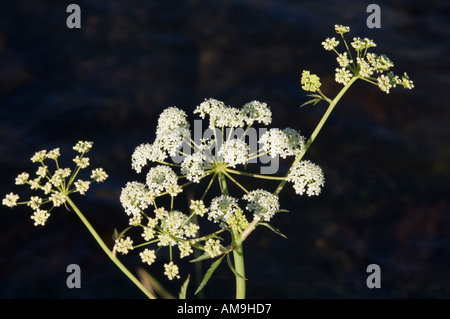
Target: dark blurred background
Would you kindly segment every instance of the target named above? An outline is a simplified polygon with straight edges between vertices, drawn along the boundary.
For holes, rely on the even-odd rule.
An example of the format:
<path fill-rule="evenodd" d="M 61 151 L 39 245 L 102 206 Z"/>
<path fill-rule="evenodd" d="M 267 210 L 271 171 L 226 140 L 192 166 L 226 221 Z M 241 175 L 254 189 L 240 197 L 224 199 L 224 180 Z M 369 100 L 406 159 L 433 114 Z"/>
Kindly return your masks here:
<path fill-rule="evenodd" d="M 308 137 L 325 110 L 326 103 L 298 108 L 307 98 L 300 86 L 300 70 L 307 69 L 321 77 L 325 94 L 333 97 L 342 87 L 334 82 L 335 55 L 322 49 L 321 43 L 326 37 L 335 36 L 334 24 L 351 26 L 350 35 L 372 38 L 378 45 L 372 52 L 387 54 L 395 64 L 394 72 L 401 75 L 406 71 L 415 84 L 414 90 L 394 89 L 387 95 L 374 86 L 359 80 L 342 99 L 307 155 L 308 159 L 320 165 L 325 172 L 326 184 L 320 196 L 312 198 L 295 196 L 290 186 L 282 193 L 281 204 L 291 212 L 275 216 L 272 223 L 287 236 L 287 240 L 264 228 L 256 230 L 244 244 L 249 298 L 450 298 L 450 202 L 449 198 L 450 120 L 449 99 L 450 81 L 450 4 L 446 0 L 423 1 L 416 0 L 376 1 L 381 8 L 381 29 L 368 29 L 366 7 L 374 1 L 292 1 L 284 0 L 158 1 L 80 0 L 82 29 L 67 29 L 66 24 L 68 1 L 22 0 L 0 2 L 0 198 L 11 191 L 24 194 L 13 180 L 22 171 L 35 172 L 29 158 L 38 150 L 59 147 L 68 165 L 73 155 L 71 148 L 78 140 L 93 140 L 94 148 L 90 155 L 92 167 L 103 167 L 110 175 L 109 181 L 94 187 L 87 195 L 73 198 L 107 243 L 112 246 L 112 230 L 125 228 L 128 221 L 117 197 L 127 181 L 143 178 L 131 170 L 130 157 L 135 147 L 144 142 L 152 142 L 158 115 L 166 107 L 177 106 L 190 112 L 206 98 L 213 97 L 236 107 L 254 99 L 267 102 L 274 114 L 273 127 L 295 127 Z M 75 215 L 60 208 L 53 212 L 45 227 L 34 227 L 30 216 L 31 210 L 23 206 L 11 210 L 3 206 L 0 210 L 0 298 L 139 298 L 144 297 L 103 253 Z M 205 288 L 205 297 L 234 298 L 233 274 L 224 264 Z M 73 263 L 81 266 L 82 289 L 67 289 L 66 266 Z M 182 279 L 174 284 L 163 277 L 162 260 L 147 269 L 175 294 L 188 273 L 182 270 Z M 381 267 L 381 289 L 368 289 L 366 267 L 374 262 Z M 140 265 L 138 252 L 122 258 L 133 271 Z M 191 298 L 196 284 L 191 284 L 187 296 Z"/>

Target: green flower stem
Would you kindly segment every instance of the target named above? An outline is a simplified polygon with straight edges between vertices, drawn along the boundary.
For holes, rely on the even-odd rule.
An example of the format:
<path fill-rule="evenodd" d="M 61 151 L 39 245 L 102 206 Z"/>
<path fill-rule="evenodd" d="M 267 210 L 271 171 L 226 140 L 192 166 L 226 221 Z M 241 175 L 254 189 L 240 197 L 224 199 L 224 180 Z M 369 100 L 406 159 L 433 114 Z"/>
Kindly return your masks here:
<path fill-rule="evenodd" d="M 249 173 L 228 168 L 227 169 L 226 171 L 230 173 L 235 174 L 257 178 L 272 180 L 284 180 L 285 178 L 286 177 L 271 176 L 253 173 Z"/>
<path fill-rule="evenodd" d="M 235 270 L 239 276 L 236 276 L 236 299 L 245 299 L 246 295 L 246 289 L 245 268 L 243 252 L 242 240 L 240 234 L 233 230 L 232 235 L 233 233 L 233 244 L 239 247 L 233 250 L 234 266 Z"/>
<path fill-rule="evenodd" d="M 354 75 L 349 82 L 345 85 L 332 101 L 328 107 L 328 108 L 318 124 L 305 145 L 304 151 L 298 155 L 294 161 L 291 166 L 292 167 L 300 161 L 311 145 L 321 130 L 326 121 L 336 105 L 345 93 L 350 87 L 359 77 Z M 280 183 L 274 193 L 276 195 L 278 195 L 286 184 L 286 180 L 284 178 Z M 286 175 L 286 178 L 289 173 L 290 169 Z"/>
<path fill-rule="evenodd" d="M 134 275 L 125 267 L 106 245 L 98 234 L 83 214 L 68 196 L 66 196 L 66 201 L 75 212 L 100 246 L 108 256 L 125 275 L 150 299 L 156 299 L 156 297 L 150 293 Z"/>
<path fill-rule="evenodd" d="M 243 190 L 246 194 L 250 192 L 243 186 L 238 182 L 229 174 L 225 171 L 224 174 L 226 176 L 239 187 Z"/>
<path fill-rule="evenodd" d="M 235 274 L 236 280 L 236 299 L 245 299 L 246 292 L 245 271 L 244 257 L 243 253 L 242 240 L 241 235 L 233 228 L 231 232 L 232 238 L 232 245 L 237 248 L 233 249 L 234 266 L 235 270 L 239 276 Z M 228 195 L 228 190 L 226 182 L 226 178 L 223 173 L 219 173 L 218 175 L 220 187 L 223 195 Z"/>

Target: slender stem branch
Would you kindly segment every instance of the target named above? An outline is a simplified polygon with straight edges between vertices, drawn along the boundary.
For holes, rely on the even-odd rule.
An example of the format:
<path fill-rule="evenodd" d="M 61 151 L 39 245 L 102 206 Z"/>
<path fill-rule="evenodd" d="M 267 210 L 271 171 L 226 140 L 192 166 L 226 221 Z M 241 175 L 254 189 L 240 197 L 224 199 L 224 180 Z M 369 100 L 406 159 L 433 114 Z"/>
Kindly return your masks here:
<path fill-rule="evenodd" d="M 243 252 L 242 241 L 241 236 L 238 231 L 233 228 L 231 232 L 232 238 L 232 246 L 237 247 L 233 251 L 234 265 L 235 271 L 241 276 L 236 276 L 236 299 L 245 299 L 246 290 L 245 273 L 245 268 Z M 222 195 L 228 195 L 228 190 L 226 182 L 226 178 L 223 173 L 219 173 L 218 176 L 222 192 Z"/>
<path fill-rule="evenodd" d="M 330 104 L 328 108 L 308 140 L 303 151 L 296 158 L 292 164 L 291 168 L 302 159 L 304 155 L 307 151 L 319 133 L 331 113 L 338 102 L 344 94 L 350 87 L 359 77 L 354 76 L 341 90 L 336 96 Z M 273 194 L 278 195 L 286 184 L 286 180 L 282 180 Z M 289 173 L 290 169 L 286 175 L 286 177 Z"/>
<path fill-rule="evenodd" d="M 237 181 L 229 174 L 226 171 L 224 172 L 225 176 L 226 176 L 239 187 L 243 190 L 246 194 L 250 192 L 249 191 Z"/>
<path fill-rule="evenodd" d="M 66 196 L 66 201 L 75 212 L 80 219 L 103 250 L 108 256 L 125 275 L 150 299 L 156 299 L 156 297 L 150 293 L 136 277 L 128 270 L 112 252 L 107 246 L 83 214 L 68 196 Z"/>
<path fill-rule="evenodd" d="M 262 175 L 263 174 L 250 173 L 227 168 L 227 172 L 234 174 L 252 177 L 264 179 L 273 180 L 284 180 L 285 178 L 285 177 Z"/>

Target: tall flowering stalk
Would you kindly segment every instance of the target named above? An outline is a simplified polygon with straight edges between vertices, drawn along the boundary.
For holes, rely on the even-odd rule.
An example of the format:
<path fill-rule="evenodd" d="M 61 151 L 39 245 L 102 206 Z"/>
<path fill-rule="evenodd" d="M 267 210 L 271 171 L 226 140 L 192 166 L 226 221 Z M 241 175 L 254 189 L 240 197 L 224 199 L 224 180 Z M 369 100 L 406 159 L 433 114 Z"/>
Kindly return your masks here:
<path fill-rule="evenodd" d="M 176 107 L 169 107 L 159 116 L 155 141 L 137 146 L 131 157 L 131 167 L 139 174 L 146 173 L 137 180 L 129 181 L 121 190 L 120 201 L 125 212 L 129 217 L 129 225 L 116 238 L 112 251 L 105 245 L 69 197 L 74 192 L 84 194 L 92 181 L 104 181 L 108 175 L 101 169 L 92 170 L 91 181 L 76 179 L 78 172 L 89 165 L 89 159 L 84 156 L 93 144 L 87 142 L 79 143 L 73 148 L 80 153 L 74 160 L 76 166 L 74 170 L 60 168 L 56 159 L 60 150 L 37 152 L 31 160 L 42 164 L 32 179 L 28 173 L 21 173 L 16 180 L 16 184 L 29 184 L 31 188 L 44 190 L 45 197 L 32 196 L 28 201 L 19 202 L 19 196 L 13 193 L 7 194 L 2 203 L 10 207 L 24 203 L 33 209 L 35 225 L 44 225 L 52 208 L 67 204 L 74 210 L 108 255 L 125 274 L 149 297 L 154 298 L 116 258 L 116 253 L 125 254 L 137 249 L 143 263 L 153 265 L 161 249 L 168 249 L 169 255 L 161 270 L 169 280 L 180 279 L 179 260 L 188 257 L 193 262 L 214 259 L 195 293 L 203 288 L 224 258 L 236 279 L 236 298 L 246 298 L 246 280 L 243 243 L 258 226 L 265 226 L 280 234 L 269 223 L 276 214 L 284 211 L 279 202 L 279 194 L 289 182 L 298 195 L 318 196 L 325 182 L 323 171 L 319 166 L 303 158 L 338 102 L 354 82 L 360 79 L 378 86 L 383 91 L 387 93 L 398 85 L 411 90 L 414 85 L 405 72 L 401 78 L 389 70 L 394 66 L 388 56 L 367 52 L 377 45 L 367 38 L 353 38 L 349 45 L 344 36 L 351 28 L 336 24 L 335 29 L 340 38 L 326 38 L 322 44 L 325 50 L 335 52 L 338 66 L 335 71 L 335 82 L 345 85 L 332 100 L 321 91 L 320 77 L 306 70 L 302 72 L 301 85 L 311 99 L 303 105 L 325 102 L 329 104 L 322 118 L 308 140 L 293 128 L 269 128 L 258 139 L 259 148 L 252 147 L 247 134 L 253 126 L 268 126 L 272 120 L 272 112 L 265 102 L 252 101 L 237 109 L 215 99 L 206 99 L 193 112 L 203 120 L 207 120 L 211 134 L 199 140 L 193 140 L 187 113 Z M 247 171 L 249 164 L 263 157 L 292 161 L 289 170 L 279 175 L 258 174 Z M 179 195 L 194 184 L 202 192 L 188 202 L 188 210 L 178 209 L 176 204 L 187 199 Z M 47 158 L 55 160 L 56 170 L 52 175 L 44 162 Z M 278 186 L 273 190 L 260 183 L 264 180 L 279 181 Z M 241 177 L 258 179 L 253 189 L 241 181 Z M 132 238 L 128 231 L 133 228 L 140 230 L 140 238 Z M 213 224 L 216 230 L 209 232 L 202 226 L 206 223 Z M 215 184 L 219 186 L 220 194 L 212 194 Z M 344 47 L 344 53 L 337 49 L 342 40 Z M 240 191 L 231 194 L 229 185 Z M 42 209 L 43 204 L 52 204 L 50 209 Z M 188 281 L 182 287 L 184 297 Z M 229 233 L 229 242 L 222 236 Z M 175 157 L 182 157 L 180 161 L 174 161 Z"/>

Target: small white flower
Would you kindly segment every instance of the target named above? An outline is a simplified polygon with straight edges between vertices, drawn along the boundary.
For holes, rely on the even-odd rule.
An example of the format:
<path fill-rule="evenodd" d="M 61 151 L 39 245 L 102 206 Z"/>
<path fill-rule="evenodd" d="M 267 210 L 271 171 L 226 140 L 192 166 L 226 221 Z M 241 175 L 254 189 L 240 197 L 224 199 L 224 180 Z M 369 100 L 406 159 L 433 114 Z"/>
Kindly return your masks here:
<path fill-rule="evenodd" d="M 240 109 L 234 108 L 226 106 L 223 102 L 213 99 L 208 99 L 203 102 L 194 110 L 194 114 L 199 113 L 201 118 L 205 118 L 206 114 L 210 116 L 209 128 L 213 129 L 216 127 L 222 128 L 223 127 L 228 127 L 232 128 L 239 127 L 243 127 L 246 119 L 246 117 Z"/>
<path fill-rule="evenodd" d="M 105 181 L 108 177 L 108 174 L 101 168 L 97 168 L 92 171 L 91 176 L 92 179 L 97 182 L 101 182 Z"/>
<path fill-rule="evenodd" d="M 92 147 L 93 146 L 93 142 L 85 141 L 80 141 L 72 148 L 76 151 L 80 153 L 85 153 L 89 151 Z"/>
<path fill-rule="evenodd" d="M 47 172 L 48 167 L 44 165 L 39 167 L 36 173 L 36 175 L 41 177 L 45 177 Z"/>
<path fill-rule="evenodd" d="M 164 207 L 160 207 L 154 210 L 155 216 L 155 218 L 161 220 L 168 216 L 169 213 Z"/>
<path fill-rule="evenodd" d="M 11 193 L 6 195 L 4 199 L 2 200 L 2 204 L 11 208 L 17 205 L 17 202 L 19 198 L 19 195 L 15 194 L 11 192 Z"/>
<path fill-rule="evenodd" d="M 369 77 L 373 74 L 375 70 L 374 69 L 365 59 L 357 57 L 357 63 L 359 67 L 359 76 L 365 78 Z"/>
<path fill-rule="evenodd" d="M 336 32 L 341 34 L 346 33 L 350 31 L 350 27 L 341 25 L 335 25 L 335 30 Z"/>
<path fill-rule="evenodd" d="M 246 208 L 253 213 L 256 220 L 270 221 L 273 216 L 280 208 L 278 196 L 275 195 L 267 191 L 262 189 L 258 189 L 250 192 L 244 195 L 243 199 L 249 202 Z"/>
<path fill-rule="evenodd" d="M 29 174 L 25 172 L 24 172 L 20 174 L 16 177 L 15 182 L 16 185 L 21 185 L 25 184 L 28 180 L 29 178 Z"/>
<path fill-rule="evenodd" d="M 34 162 L 42 162 L 46 157 L 47 152 L 46 150 L 42 150 L 42 151 L 37 152 L 31 157 L 31 161 Z"/>
<path fill-rule="evenodd" d="M 311 74 L 310 71 L 305 70 L 303 71 L 302 72 L 301 81 L 302 89 L 306 91 L 313 92 L 315 92 L 319 90 L 321 85 L 320 78 L 315 74 Z"/>
<path fill-rule="evenodd" d="M 249 148 L 248 144 L 244 141 L 240 139 L 232 139 L 224 142 L 220 148 L 218 154 L 223 158 L 224 162 L 228 164 L 232 167 L 236 167 L 236 165 L 241 164 L 246 164 L 249 159 Z"/>
<path fill-rule="evenodd" d="M 182 146 L 184 140 L 190 138 L 189 124 L 187 121 L 187 116 L 185 112 L 175 107 L 169 107 L 162 112 L 158 120 L 158 125 L 156 131 L 156 135 L 157 145 L 167 152 L 170 156 L 174 156 L 177 154 L 177 150 Z M 135 165 L 138 169 L 139 165 Z"/>
<path fill-rule="evenodd" d="M 56 148 L 48 152 L 47 157 L 48 158 L 55 160 L 60 156 L 60 149 L 58 148 Z"/>
<path fill-rule="evenodd" d="M 365 48 L 366 42 L 359 37 L 355 37 L 354 39 L 353 37 L 353 42 L 351 42 L 351 46 L 356 50 L 360 50 Z"/>
<path fill-rule="evenodd" d="M 146 184 L 150 192 L 152 192 L 155 196 L 159 196 L 163 191 L 167 191 L 175 189 L 172 187 L 178 186 L 177 183 L 178 178 L 176 174 L 171 167 L 164 165 L 158 165 L 151 168 L 148 173 L 146 177 Z"/>
<path fill-rule="evenodd" d="M 49 199 L 51 201 L 52 201 L 54 207 L 58 207 L 65 203 L 66 201 L 65 195 L 60 192 L 54 192 L 56 193 L 52 193 Z"/>
<path fill-rule="evenodd" d="M 158 246 L 166 247 L 164 246 L 174 246 L 176 243 L 175 239 L 172 238 L 170 234 L 166 233 L 161 233 L 163 234 L 158 235 L 158 241 L 159 239 Z"/>
<path fill-rule="evenodd" d="M 349 59 L 348 56 L 347 52 L 346 52 L 339 54 L 337 58 L 336 58 L 338 63 L 341 68 L 345 68 L 353 62 L 353 60 Z"/>
<path fill-rule="evenodd" d="M 336 68 L 335 79 L 336 82 L 338 83 L 347 84 L 353 76 L 353 74 L 346 68 Z"/>
<path fill-rule="evenodd" d="M 397 84 L 401 81 L 398 76 L 394 75 L 391 71 L 386 74 L 382 74 L 377 78 L 377 82 L 379 89 L 389 94 L 391 88 L 395 88 Z"/>
<path fill-rule="evenodd" d="M 75 184 L 76 191 L 83 195 L 87 192 L 90 186 L 90 181 L 77 180 L 74 184 Z"/>
<path fill-rule="evenodd" d="M 154 228 L 146 226 L 147 227 L 143 227 L 143 231 L 142 234 L 141 234 L 144 239 L 144 240 L 149 241 L 155 237 L 156 232 Z"/>
<path fill-rule="evenodd" d="M 403 76 L 402 75 L 401 83 L 398 84 L 402 84 L 406 89 L 410 89 L 414 88 L 414 85 L 412 80 L 410 80 L 406 72 L 405 72 Z"/>
<path fill-rule="evenodd" d="M 115 244 L 113 250 L 119 252 L 123 254 L 127 254 L 129 251 L 134 249 L 133 244 L 133 242 L 130 237 L 126 237 L 125 239 L 123 238 L 118 238 L 115 240 Z"/>
<path fill-rule="evenodd" d="M 139 226 L 141 224 L 142 218 L 143 216 L 140 214 L 133 214 L 129 219 L 129 225 L 132 226 Z"/>
<path fill-rule="evenodd" d="M 149 265 L 150 265 L 155 261 L 156 257 L 155 250 L 145 249 L 144 251 L 140 253 L 140 256 L 143 262 L 148 264 Z"/>
<path fill-rule="evenodd" d="M 189 242 L 190 241 L 186 241 L 178 243 L 178 247 L 180 251 L 180 258 L 184 258 L 184 257 L 188 256 L 193 253 L 193 250 Z"/>
<path fill-rule="evenodd" d="M 28 181 L 30 185 L 30 187 L 32 190 L 39 189 L 41 187 L 40 182 L 41 178 L 39 175 L 38 177 L 32 180 L 30 180 Z"/>
<path fill-rule="evenodd" d="M 217 223 L 220 223 L 221 227 L 225 227 L 226 220 L 235 215 L 236 211 L 239 210 L 238 201 L 234 198 L 228 195 L 221 195 L 221 196 L 214 198 L 211 202 L 210 208 L 208 214 L 208 219 L 213 221 Z"/>
<path fill-rule="evenodd" d="M 287 128 L 283 130 L 276 128 L 272 128 L 263 134 L 260 139 L 258 143 L 262 144 L 262 149 L 267 152 L 267 154 L 273 158 L 279 155 L 280 157 L 284 158 L 295 155 L 302 151 L 304 147 L 304 137 L 297 131 L 291 128 Z"/>
<path fill-rule="evenodd" d="M 154 162 L 163 161 L 167 158 L 167 152 L 163 149 L 161 140 L 156 140 L 153 144 L 145 143 L 138 146 L 135 150 L 132 155 L 132 168 L 138 173 L 140 173 L 143 167 L 150 161 Z"/>
<path fill-rule="evenodd" d="M 65 169 L 60 168 L 55 171 L 51 179 L 50 178 L 50 183 L 51 183 L 56 187 L 62 186 L 61 185 L 65 178 L 66 178 L 71 175 L 71 171 L 69 168 L 65 168 Z"/>
<path fill-rule="evenodd" d="M 186 237 L 195 237 L 197 234 L 200 227 L 196 224 L 192 222 L 189 223 L 183 226 L 183 230 Z"/>
<path fill-rule="evenodd" d="M 168 234 L 174 237 L 178 237 L 182 238 L 185 234 L 183 227 L 186 223 L 188 216 L 179 211 L 174 210 L 167 216 L 163 219 L 161 221 L 160 226 L 163 231 Z"/>
<path fill-rule="evenodd" d="M 305 193 L 309 196 L 315 195 L 319 195 L 320 191 L 323 186 L 325 181 L 322 169 L 318 166 L 306 160 L 307 161 L 301 161 L 292 166 L 290 170 L 286 180 L 294 183 L 293 186 L 297 194 L 301 195 Z"/>
<path fill-rule="evenodd" d="M 44 226 L 46 222 L 50 215 L 46 210 L 36 209 L 31 217 L 35 222 L 34 221 L 34 226 L 38 226 L 39 225 Z"/>
<path fill-rule="evenodd" d="M 378 55 L 374 53 L 367 53 L 366 58 L 367 60 L 377 73 L 381 73 L 382 72 L 387 71 L 394 66 L 394 63 L 385 55 Z"/>
<path fill-rule="evenodd" d="M 322 41 L 322 46 L 323 46 L 325 50 L 330 51 L 334 49 L 339 43 L 339 41 L 337 41 L 335 37 L 331 38 L 327 38 L 323 43 Z"/>
<path fill-rule="evenodd" d="M 190 208 L 194 214 L 199 215 L 197 216 L 203 217 L 205 213 L 209 212 L 208 211 L 208 208 L 206 208 L 203 201 L 201 200 L 191 200 L 191 203 Z"/>
<path fill-rule="evenodd" d="M 153 197 L 150 193 L 145 184 L 137 182 L 128 182 L 121 192 L 120 201 L 125 210 L 128 215 L 133 214 L 140 214 L 140 211 L 146 209 L 153 201 Z"/>
<path fill-rule="evenodd" d="M 51 182 L 47 182 L 42 188 L 42 189 L 46 195 L 50 193 L 53 187 L 53 186 Z"/>
<path fill-rule="evenodd" d="M 187 179 L 196 183 L 199 183 L 202 177 L 205 175 L 206 171 L 210 166 L 206 161 L 205 155 L 203 151 L 198 151 L 190 155 L 187 155 L 183 160 L 181 164 L 181 172 Z"/>
<path fill-rule="evenodd" d="M 253 122 L 263 123 L 266 125 L 270 124 L 272 120 L 272 113 L 269 107 L 264 103 L 257 101 L 253 101 L 245 104 L 242 108 L 242 113 L 245 118 L 245 122 L 249 125 L 253 124 Z"/>
<path fill-rule="evenodd" d="M 205 252 L 209 254 L 211 258 L 213 258 L 221 254 L 221 248 L 220 241 L 211 238 L 206 241 L 204 246 Z"/>
<path fill-rule="evenodd" d="M 175 265 L 172 261 L 168 264 L 164 264 L 164 270 L 165 268 L 164 274 L 171 280 L 175 278 L 179 279 L 180 278 L 179 274 L 179 270 L 177 265 Z"/>
<path fill-rule="evenodd" d="M 32 196 L 27 204 L 29 206 L 34 210 L 40 209 L 39 208 L 42 203 L 42 198 L 41 198 L 37 196 Z"/>
<path fill-rule="evenodd" d="M 89 158 L 85 157 L 80 157 L 78 154 L 73 160 L 77 165 L 78 166 L 83 169 L 89 166 L 90 162 Z"/>

